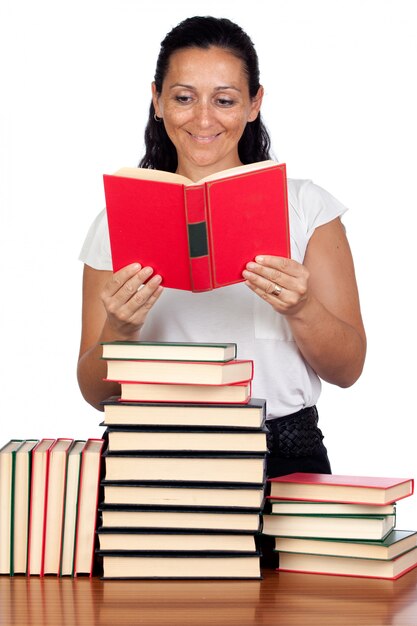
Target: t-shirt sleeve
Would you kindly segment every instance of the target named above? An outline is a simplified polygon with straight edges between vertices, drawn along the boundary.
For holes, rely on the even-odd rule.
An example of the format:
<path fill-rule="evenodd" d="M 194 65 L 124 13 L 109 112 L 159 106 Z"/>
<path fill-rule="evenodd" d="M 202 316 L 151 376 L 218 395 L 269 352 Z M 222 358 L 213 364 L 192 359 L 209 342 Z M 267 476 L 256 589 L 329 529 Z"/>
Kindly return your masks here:
<path fill-rule="evenodd" d="M 316 228 L 329 222 L 338 217 L 340 217 L 348 210 L 345 206 L 327 191 L 311 181 L 306 181 L 301 187 L 299 192 L 300 206 L 301 206 L 305 221 L 307 240 L 311 237 Z"/>
<path fill-rule="evenodd" d="M 79 256 L 79 260 L 95 269 L 102 270 L 108 270 L 112 271 L 112 260 L 106 210 L 104 208 L 97 216 L 91 225 L 89 229 Z"/>
<path fill-rule="evenodd" d="M 301 263 L 304 261 L 305 254 L 308 243 L 316 228 L 329 222 L 338 217 L 342 216 L 348 209 L 327 191 L 314 183 L 310 180 L 296 179 L 288 179 L 288 189 L 290 216 L 291 254 L 292 258 Z"/>

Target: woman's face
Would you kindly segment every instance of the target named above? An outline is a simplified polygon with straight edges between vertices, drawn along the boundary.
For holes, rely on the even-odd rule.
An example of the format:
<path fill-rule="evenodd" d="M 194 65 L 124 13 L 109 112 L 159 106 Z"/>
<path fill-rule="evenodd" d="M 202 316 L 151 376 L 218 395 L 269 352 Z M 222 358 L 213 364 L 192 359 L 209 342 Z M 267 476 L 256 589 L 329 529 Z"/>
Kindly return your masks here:
<path fill-rule="evenodd" d="M 178 172 L 197 180 L 203 176 L 241 164 L 239 159 L 237 145 L 247 123 L 256 119 L 261 105 L 263 89 L 259 89 L 258 93 L 254 99 L 250 98 L 247 78 L 242 61 L 226 50 L 216 47 L 207 49 L 193 48 L 179 50 L 171 56 L 168 70 L 162 85 L 162 92 L 158 95 L 153 84 L 153 102 L 157 116 L 162 117 L 168 135 L 176 148 L 178 156 Z"/>

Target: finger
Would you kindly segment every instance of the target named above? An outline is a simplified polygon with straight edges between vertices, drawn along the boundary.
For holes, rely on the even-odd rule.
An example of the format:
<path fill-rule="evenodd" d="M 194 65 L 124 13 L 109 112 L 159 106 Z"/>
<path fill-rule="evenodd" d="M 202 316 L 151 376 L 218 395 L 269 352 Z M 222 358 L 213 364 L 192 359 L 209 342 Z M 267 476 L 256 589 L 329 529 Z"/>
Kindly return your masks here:
<path fill-rule="evenodd" d="M 116 294 L 125 283 L 137 274 L 137 272 L 141 270 L 141 265 L 138 263 L 133 263 L 123 268 L 117 272 L 115 272 L 110 280 L 105 286 L 103 291 L 103 295 L 106 296 L 111 297 Z"/>
<path fill-rule="evenodd" d="M 281 284 L 274 282 L 259 275 L 245 270 L 243 273 L 243 275 L 246 280 L 246 284 L 251 287 L 251 289 L 260 295 L 261 293 L 263 294 L 276 296 L 281 294 L 285 288 L 281 282 Z"/>
<path fill-rule="evenodd" d="M 136 289 L 129 299 L 124 304 L 120 309 L 120 316 L 122 316 L 125 321 L 130 321 L 137 312 L 143 309 L 145 310 L 149 305 L 149 300 L 153 304 L 153 299 L 160 286 L 162 279 L 160 275 L 155 275 L 145 283 L 141 283 Z"/>
<path fill-rule="evenodd" d="M 277 310 L 283 312 L 287 305 L 285 298 L 286 290 L 282 289 L 279 293 L 274 290 L 275 285 L 269 282 L 267 288 L 263 289 L 259 286 L 247 281 L 244 283 L 255 293 L 264 300 L 271 304 Z"/>
<path fill-rule="evenodd" d="M 267 293 L 276 295 L 278 290 L 276 286 L 277 286 L 283 290 L 297 292 L 303 289 L 297 280 L 281 273 L 277 273 L 272 270 L 267 271 L 263 269 L 261 274 L 244 269 L 243 276 L 255 289 L 258 289 Z"/>
<path fill-rule="evenodd" d="M 259 266 L 272 269 L 290 276 L 297 277 L 301 275 L 305 266 L 292 259 L 284 257 L 280 257 L 269 255 L 259 255 L 255 257 L 255 261 Z"/>
<path fill-rule="evenodd" d="M 149 312 L 149 311 L 154 305 L 164 290 L 163 285 L 158 285 L 154 292 L 145 300 L 142 306 L 134 313 L 132 317 L 129 321 L 134 324 L 142 321 L 142 317 Z"/>
<path fill-rule="evenodd" d="M 112 287 L 116 284 L 120 287 L 110 296 L 117 306 L 121 306 L 130 301 L 132 297 L 134 297 L 139 288 L 147 281 L 148 281 L 153 272 L 153 269 L 149 267 L 144 267 L 138 271 L 124 282 L 125 283 L 120 284 L 120 277 L 115 275 L 113 278 Z"/>
<path fill-rule="evenodd" d="M 265 284 L 261 281 L 257 280 L 257 277 L 276 284 L 289 290 L 298 292 L 300 289 L 303 293 L 307 287 L 309 272 L 304 266 L 297 264 L 296 275 L 287 273 L 281 270 L 276 268 L 258 264 L 253 262 L 247 263 L 247 274 L 243 273 L 245 278 L 253 281 L 266 288 Z"/>

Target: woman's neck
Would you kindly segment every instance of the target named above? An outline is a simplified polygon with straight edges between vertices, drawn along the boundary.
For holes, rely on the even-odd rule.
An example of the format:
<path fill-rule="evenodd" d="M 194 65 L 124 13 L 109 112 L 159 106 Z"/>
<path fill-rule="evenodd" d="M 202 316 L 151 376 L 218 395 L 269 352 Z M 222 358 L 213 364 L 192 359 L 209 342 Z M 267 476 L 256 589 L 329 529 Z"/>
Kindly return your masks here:
<path fill-rule="evenodd" d="M 242 163 L 238 157 L 233 159 L 229 159 L 221 162 L 217 162 L 209 165 L 204 165 L 200 166 L 193 163 L 179 161 L 176 173 L 177 173 L 188 178 L 194 182 L 196 182 L 208 176 L 222 171 L 228 169 L 242 165 Z"/>

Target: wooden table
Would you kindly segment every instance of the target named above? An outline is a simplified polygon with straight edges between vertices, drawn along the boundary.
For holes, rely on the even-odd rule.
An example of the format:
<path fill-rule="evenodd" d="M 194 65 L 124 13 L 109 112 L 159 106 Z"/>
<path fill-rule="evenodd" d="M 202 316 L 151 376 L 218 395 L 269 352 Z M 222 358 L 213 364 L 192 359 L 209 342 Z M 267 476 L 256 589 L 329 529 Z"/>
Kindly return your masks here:
<path fill-rule="evenodd" d="M 384 625 L 417 626 L 417 568 L 395 581 L 283 573 L 264 569 L 262 581 L 103 581 L 98 578 L 59 579 L 54 577 L 36 578 L 0 576 L 0 626 L 155 626 L 207 626 L 217 624 L 223 626 L 311 626 L 380 626 Z"/>

